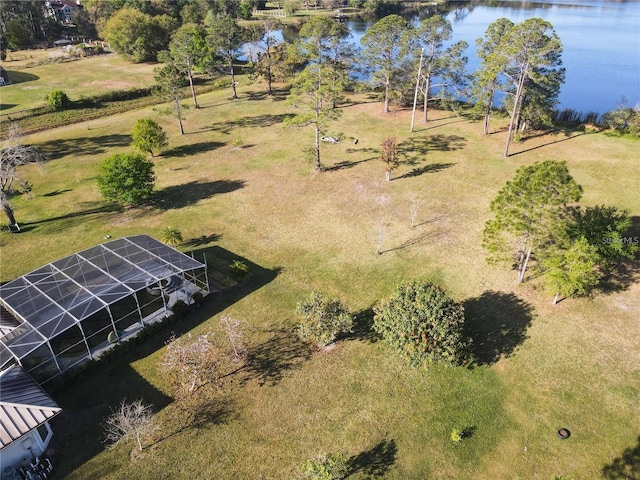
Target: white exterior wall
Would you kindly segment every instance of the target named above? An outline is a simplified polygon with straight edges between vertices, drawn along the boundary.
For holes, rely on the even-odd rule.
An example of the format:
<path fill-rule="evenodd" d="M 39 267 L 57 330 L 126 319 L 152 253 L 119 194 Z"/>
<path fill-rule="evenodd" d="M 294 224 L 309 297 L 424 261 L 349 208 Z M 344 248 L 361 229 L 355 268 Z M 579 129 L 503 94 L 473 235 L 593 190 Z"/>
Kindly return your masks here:
<path fill-rule="evenodd" d="M 39 456 L 46 452 L 47 448 L 52 436 L 52 431 L 48 423 L 43 424 L 47 430 L 47 436 L 43 441 L 37 429 L 32 430 L 28 433 L 0 450 L 0 476 L 6 467 L 18 467 L 22 465 L 24 459 L 31 461 L 34 456 Z"/>

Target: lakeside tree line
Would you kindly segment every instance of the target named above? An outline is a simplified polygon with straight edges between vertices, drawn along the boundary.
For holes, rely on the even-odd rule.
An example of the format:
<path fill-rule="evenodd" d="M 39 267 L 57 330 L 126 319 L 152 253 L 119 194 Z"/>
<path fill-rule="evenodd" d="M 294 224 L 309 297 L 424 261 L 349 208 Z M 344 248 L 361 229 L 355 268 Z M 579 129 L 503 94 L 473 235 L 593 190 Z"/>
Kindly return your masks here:
<path fill-rule="evenodd" d="M 178 26 L 189 23 L 201 24 L 209 13 L 227 15 L 239 19 L 251 19 L 254 9 L 265 9 L 267 0 L 82 0 L 70 23 L 56 17 L 48 7 L 46 0 L 3 0 L 0 12 L 0 41 L 4 47 L 13 50 L 42 46 L 55 40 L 65 33 L 90 39 L 104 38 L 105 28 L 108 21 L 122 10 L 132 9 L 155 20 L 153 21 L 166 26 L 172 23 Z M 333 9 L 345 6 L 345 2 L 341 0 L 276 0 L 271 4 L 291 15 L 300 9 Z M 348 5 L 360 9 L 364 15 L 375 15 L 380 16 L 391 13 L 397 13 L 402 9 L 399 0 L 349 0 Z"/>
<path fill-rule="evenodd" d="M 427 122 L 429 104 L 455 108 L 457 99 L 466 99 L 474 105 L 474 114 L 484 119 L 484 134 L 488 133 L 492 108 L 499 103 L 510 115 L 509 130 L 503 154 L 508 156 L 509 142 L 527 129 L 549 126 L 559 119 L 596 123 L 598 115 L 556 111 L 560 89 L 566 75 L 561 62 L 562 44 L 552 25 L 540 19 L 529 19 L 517 25 L 504 17 L 489 25 L 483 38 L 477 40 L 477 51 L 482 65 L 474 72 L 466 72 L 465 42 L 454 42 L 451 23 L 441 14 L 428 17 L 415 27 L 398 15 L 388 15 L 370 27 L 362 40 L 361 51 L 357 52 L 346 26 L 302 27 L 296 41 L 283 31 L 286 41 L 281 41 L 273 34 L 283 29 L 283 24 L 271 16 L 247 22 L 254 10 L 265 8 L 266 0 L 85 0 L 75 12 L 72 24 L 65 24 L 52 16 L 44 0 L 5 0 L 0 11 L 0 46 L 3 50 L 46 44 L 66 32 L 85 38 L 103 38 L 117 52 L 133 62 L 160 62 L 172 65 L 178 74 L 163 72 L 163 78 L 185 79 L 191 86 L 194 107 L 198 107 L 193 74 L 229 75 L 234 99 L 236 70 L 242 64 L 243 74 L 250 70 L 254 79 L 263 78 L 271 95 L 273 81 L 299 85 L 293 78 L 311 65 L 318 70 L 316 79 L 327 73 L 331 78 L 331 104 L 334 108 L 345 90 L 368 88 L 353 79 L 367 77 L 369 89 L 383 90 L 386 112 L 391 101 L 406 106 L 420 102 L 423 121 Z M 623 106 L 602 116 L 602 122 L 614 129 L 636 133 L 640 128 L 638 109 Z M 398 0 L 350 0 L 349 4 L 377 17 L 401 11 Z M 336 8 L 334 0 L 283 0 L 271 4 L 284 9 L 286 1 L 299 2 L 298 8 Z M 321 50 L 309 50 L 309 35 L 322 38 L 317 44 Z M 324 124 L 320 108 L 319 119 L 312 124 Z"/>

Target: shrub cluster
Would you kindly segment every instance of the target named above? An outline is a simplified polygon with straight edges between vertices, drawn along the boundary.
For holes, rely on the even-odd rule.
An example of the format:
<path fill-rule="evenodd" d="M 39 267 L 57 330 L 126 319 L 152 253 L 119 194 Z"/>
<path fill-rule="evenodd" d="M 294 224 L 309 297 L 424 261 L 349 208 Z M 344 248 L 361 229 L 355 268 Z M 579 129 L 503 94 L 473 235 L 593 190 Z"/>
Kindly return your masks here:
<path fill-rule="evenodd" d="M 425 281 L 412 281 L 400 285 L 389 298 L 378 303 L 374 310 L 374 330 L 380 334 L 386 343 L 406 357 L 409 363 L 415 366 L 437 361 L 457 366 L 465 361 L 468 350 L 468 341 L 463 334 L 464 322 L 464 308 L 450 298 L 441 287 Z"/>
<path fill-rule="evenodd" d="M 70 101 L 69 98 L 65 92 L 61 90 L 55 90 L 50 93 L 47 98 L 47 101 L 49 105 L 53 110 L 58 111 L 67 109 L 70 105 Z"/>
<path fill-rule="evenodd" d="M 155 182 L 154 166 L 152 161 L 139 154 L 130 154 L 120 153 L 106 158 L 100 166 L 100 172 L 97 178 L 98 187 L 105 199 L 117 202 L 123 205 L 138 205 L 151 196 Z"/>
<path fill-rule="evenodd" d="M 168 145 L 167 135 L 160 125 L 152 119 L 145 118 L 137 120 L 132 131 L 132 146 L 141 151 L 150 154 L 154 157 L 154 150 L 160 151 Z"/>
<path fill-rule="evenodd" d="M 301 338 L 305 340 L 310 340 L 321 346 L 332 344 L 340 333 L 351 332 L 353 328 L 353 317 L 347 308 L 339 299 L 327 298 L 320 294 L 314 291 L 308 298 L 297 305 L 296 313 L 300 319 L 298 327 L 298 333 Z"/>
<path fill-rule="evenodd" d="M 622 105 L 617 108 L 602 115 L 601 123 L 605 125 L 610 131 L 623 134 L 627 134 L 636 136 L 640 135 L 640 105 L 633 108 Z"/>

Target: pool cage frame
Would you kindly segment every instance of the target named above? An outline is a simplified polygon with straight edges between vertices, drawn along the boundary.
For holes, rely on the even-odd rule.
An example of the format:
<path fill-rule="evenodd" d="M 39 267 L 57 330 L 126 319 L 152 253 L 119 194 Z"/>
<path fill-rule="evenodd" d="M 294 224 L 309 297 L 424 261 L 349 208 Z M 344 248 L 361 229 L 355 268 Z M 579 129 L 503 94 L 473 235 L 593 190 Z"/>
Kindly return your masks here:
<path fill-rule="evenodd" d="M 193 304 L 193 297 L 197 292 L 204 296 L 210 293 L 207 271 L 206 256 L 203 263 L 146 235 L 120 238 L 82 251 L 48 264 L 19 278 L 0 286 L 0 371 L 17 362 L 41 385 L 86 360 L 95 359 L 113 344 L 136 335 L 148 324 L 163 320 L 177 301 Z"/>

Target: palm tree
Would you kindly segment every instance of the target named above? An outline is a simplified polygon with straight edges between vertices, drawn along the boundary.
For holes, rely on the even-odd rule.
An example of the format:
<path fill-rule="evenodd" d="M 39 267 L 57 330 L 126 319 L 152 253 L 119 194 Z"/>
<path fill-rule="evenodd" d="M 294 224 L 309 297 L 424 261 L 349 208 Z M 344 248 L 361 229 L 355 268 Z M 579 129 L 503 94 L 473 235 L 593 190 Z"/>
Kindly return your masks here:
<path fill-rule="evenodd" d="M 182 233 L 178 230 L 168 225 L 163 231 L 161 239 L 162 243 L 172 247 L 176 247 L 180 245 L 183 241 Z"/>

